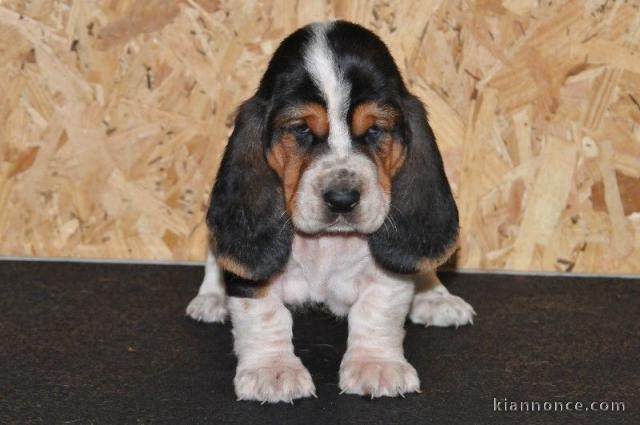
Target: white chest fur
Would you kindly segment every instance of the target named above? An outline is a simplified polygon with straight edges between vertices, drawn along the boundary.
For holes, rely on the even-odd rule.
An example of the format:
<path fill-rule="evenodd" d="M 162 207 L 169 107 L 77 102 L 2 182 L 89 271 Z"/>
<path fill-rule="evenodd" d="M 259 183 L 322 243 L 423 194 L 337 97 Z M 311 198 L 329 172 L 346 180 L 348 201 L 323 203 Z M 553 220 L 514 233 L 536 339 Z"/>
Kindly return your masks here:
<path fill-rule="evenodd" d="M 360 291 L 375 280 L 386 279 L 406 279 L 398 276 L 391 276 L 379 268 L 371 255 L 366 238 L 358 235 L 326 235 L 313 237 L 296 234 L 293 241 L 291 257 L 282 274 L 274 278 L 272 289 L 278 293 L 285 303 L 292 305 L 300 305 L 307 302 L 326 304 L 335 314 L 345 315 L 356 300 Z"/>

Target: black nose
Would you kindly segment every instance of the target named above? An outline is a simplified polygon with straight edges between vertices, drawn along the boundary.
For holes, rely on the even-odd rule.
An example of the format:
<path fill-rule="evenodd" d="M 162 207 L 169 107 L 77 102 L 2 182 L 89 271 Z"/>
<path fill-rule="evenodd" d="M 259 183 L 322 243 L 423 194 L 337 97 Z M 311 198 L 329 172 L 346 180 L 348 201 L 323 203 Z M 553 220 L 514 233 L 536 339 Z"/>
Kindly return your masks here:
<path fill-rule="evenodd" d="M 360 192 L 354 189 L 348 189 L 344 190 L 328 190 L 323 194 L 323 198 L 330 210 L 337 213 L 346 213 L 352 211 L 358 203 L 360 198 Z"/>

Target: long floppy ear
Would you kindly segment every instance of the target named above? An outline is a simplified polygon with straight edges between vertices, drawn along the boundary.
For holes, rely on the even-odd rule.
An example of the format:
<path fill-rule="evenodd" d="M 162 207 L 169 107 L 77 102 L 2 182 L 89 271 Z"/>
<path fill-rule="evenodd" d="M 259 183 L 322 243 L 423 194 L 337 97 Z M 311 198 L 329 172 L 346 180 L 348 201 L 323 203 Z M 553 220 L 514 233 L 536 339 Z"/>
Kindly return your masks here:
<path fill-rule="evenodd" d="M 407 143 L 404 163 L 392 179 L 391 190 L 391 206 L 385 224 L 369 237 L 370 249 L 377 262 L 384 268 L 397 273 L 413 273 L 435 268 L 449 257 L 455 248 L 458 234 L 458 212 L 445 174 L 441 157 L 435 142 L 435 137 L 427 121 L 426 113 L 422 104 L 417 98 L 407 94 L 400 103 L 405 123 L 405 138 Z"/>
<path fill-rule="evenodd" d="M 282 188 L 279 178 L 267 163 L 265 142 L 266 103 L 254 97 L 240 107 L 233 132 L 227 145 L 213 189 L 207 217 L 207 221 L 211 234 L 211 247 L 218 263 L 223 270 L 228 290 L 231 296 L 236 286 L 240 295 L 249 296 L 255 295 L 249 288 L 255 288 L 282 269 L 290 254 L 293 235 L 293 229 L 286 213 Z"/>

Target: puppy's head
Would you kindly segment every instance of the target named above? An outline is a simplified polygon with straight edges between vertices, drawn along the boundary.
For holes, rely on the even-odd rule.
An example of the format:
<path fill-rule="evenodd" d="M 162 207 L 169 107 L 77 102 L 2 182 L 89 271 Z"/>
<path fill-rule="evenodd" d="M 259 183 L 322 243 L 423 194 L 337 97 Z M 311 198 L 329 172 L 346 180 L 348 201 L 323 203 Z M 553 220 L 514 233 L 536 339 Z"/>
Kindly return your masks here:
<path fill-rule="evenodd" d="M 371 32 L 357 25 L 341 21 L 327 24 L 315 24 L 302 28 L 285 39 L 275 53 L 255 95 L 241 107 L 214 186 L 208 217 L 215 252 L 222 268 L 250 281 L 266 279 L 281 269 L 289 255 L 294 231 L 312 234 L 327 232 L 367 233 L 372 254 L 381 266 L 393 272 L 410 273 L 435 266 L 451 252 L 457 236 L 457 212 L 434 139 L 421 103 L 407 91 L 397 68 L 385 44 Z"/>

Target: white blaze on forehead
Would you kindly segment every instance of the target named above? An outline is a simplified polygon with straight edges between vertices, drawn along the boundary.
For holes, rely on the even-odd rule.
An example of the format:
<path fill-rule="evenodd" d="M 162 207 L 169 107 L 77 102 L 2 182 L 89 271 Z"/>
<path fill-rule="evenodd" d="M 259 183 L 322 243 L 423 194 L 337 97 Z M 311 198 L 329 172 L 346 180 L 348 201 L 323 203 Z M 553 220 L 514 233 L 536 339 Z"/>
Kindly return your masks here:
<path fill-rule="evenodd" d="M 326 33 L 332 24 L 315 24 L 312 28 L 313 36 L 306 49 L 304 57 L 306 70 L 310 73 L 315 84 L 321 92 L 327 104 L 329 123 L 329 130 L 328 143 L 332 151 L 341 157 L 345 156 L 349 153 L 351 146 L 350 136 L 347 121 L 347 114 L 349 105 L 350 85 L 345 81 L 327 41 Z"/>

